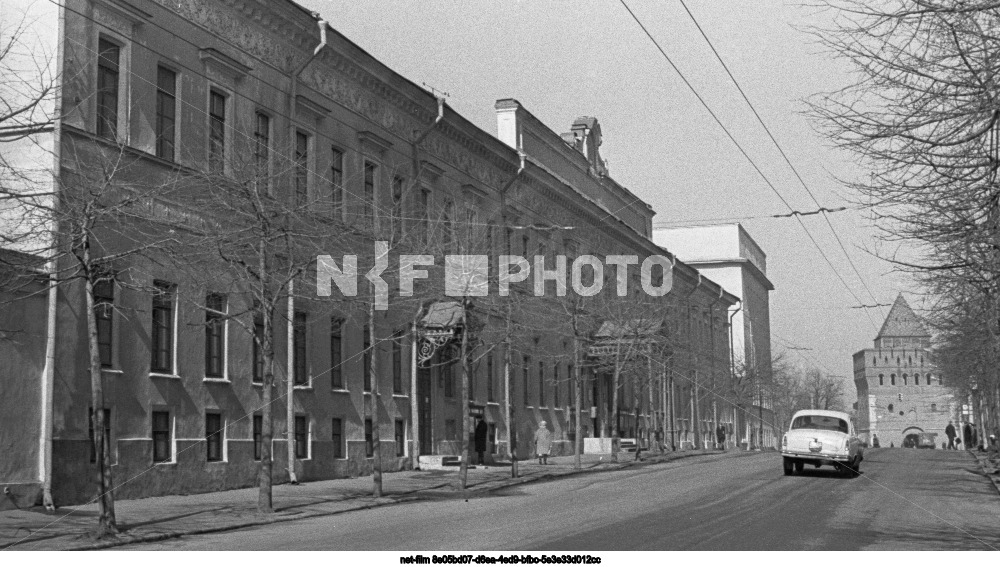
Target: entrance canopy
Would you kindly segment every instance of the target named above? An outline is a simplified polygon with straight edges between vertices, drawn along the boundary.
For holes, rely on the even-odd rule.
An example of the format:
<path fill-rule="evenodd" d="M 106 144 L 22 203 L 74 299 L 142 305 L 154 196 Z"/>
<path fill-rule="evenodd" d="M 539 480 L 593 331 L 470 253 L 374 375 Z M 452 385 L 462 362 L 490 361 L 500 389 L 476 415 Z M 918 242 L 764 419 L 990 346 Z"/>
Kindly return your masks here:
<path fill-rule="evenodd" d="M 428 307 L 427 311 L 419 323 L 418 332 L 420 340 L 418 352 L 418 362 L 422 367 L 432 358 L 439 349 L 446 346 L 459 336 L 464 326 L 464 310 L 460 302 L 454 301 L 434 303 Z"/>

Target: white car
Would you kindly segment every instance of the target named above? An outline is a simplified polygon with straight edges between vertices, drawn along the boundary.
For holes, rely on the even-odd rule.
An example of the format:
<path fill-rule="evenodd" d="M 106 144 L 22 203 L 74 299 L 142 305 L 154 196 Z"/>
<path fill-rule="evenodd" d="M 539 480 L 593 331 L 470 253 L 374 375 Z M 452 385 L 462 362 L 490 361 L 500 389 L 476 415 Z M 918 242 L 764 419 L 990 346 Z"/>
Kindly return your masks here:
<path fill-rule="evenodd" d="M 831 465 L 847 476 L 855 476 L 860 474 L 860 464 L 863 459 L 863 447 L 856 434 L 849 415 L 843 412 L 823 410 L 801 410 L 794 415 L 788 431 L 783 437 L 781 451 L 783 458 L 783 468 L 785 476 L 801 472 L 807 464 L 817 467 Z"/>

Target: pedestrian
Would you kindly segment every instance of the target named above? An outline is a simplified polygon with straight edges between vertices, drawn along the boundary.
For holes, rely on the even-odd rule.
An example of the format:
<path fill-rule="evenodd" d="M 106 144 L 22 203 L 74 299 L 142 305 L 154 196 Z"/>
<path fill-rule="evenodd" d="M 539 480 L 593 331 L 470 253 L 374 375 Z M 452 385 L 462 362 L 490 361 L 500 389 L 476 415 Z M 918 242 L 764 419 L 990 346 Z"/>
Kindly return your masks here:
<path fill-rule="evenodd" d="M 725 429 L 722 424 L 719 424 L 716 430 L 716 433 L 718 448 L 725 450 L 725 445 L 726 433 Z"/>
<path fill-rule="evenodd" d="M 878 448 L 880 447 L 880 443 L 877 434 L 873 434 L 872 439 L 872 447 L 874 448 Z"/>
<path fill-rule="evenodd" d="M 974 424 L 972 424 L 972 445 L 970 446 L 976 447 L 980 447 L 981 445 L 978 438 L 978 431 Z"/>
<path fill-rule="evenodd" d="M 546 426 L 546 421 L 540 421 L 538 428 L 535 433 L 534 439 L 535 443 L 536 455 L 541 465 L 547 465 L 547 459 L 549 455 L 551 447 L 551 433 Z"/>
<path fill-rule="evenodd" d="M 946 426 L 945 433 L 948 439 L 947 449 L 953 450 L 956 448 L 954 443 L 956 435 L 956 431 L 952 421 L 949 421 L 948 425 Z"/>
<path fill-rule="evenodd" d="M 488 426 L 483 418 L 479 416 L 474 434 L 474 438 L 475 450 L 478 455 L 479 465 L 483 466 L 485 465 L 484 454 L 486 450 L 488 430 Z"/>
<path fill-rule="evenodd" d="M 972 428 L 971 424 L 967 422 L 963 428 L 963 439 L 965 447 L 968 449 L 974 446 L 972 438 Z"/>

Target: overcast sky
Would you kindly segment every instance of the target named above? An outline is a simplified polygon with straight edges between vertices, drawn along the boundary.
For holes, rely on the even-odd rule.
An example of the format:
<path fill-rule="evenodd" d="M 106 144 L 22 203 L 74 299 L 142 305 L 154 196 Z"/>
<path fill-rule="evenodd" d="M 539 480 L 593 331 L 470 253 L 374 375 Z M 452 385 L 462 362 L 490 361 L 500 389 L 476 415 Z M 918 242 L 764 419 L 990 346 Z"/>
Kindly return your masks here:
<path fill-rule="evenodd" d="M 772 342 L 776 350 L 787 350 L 792 360 L 820 367 L 826 373 L 846 377 L 847 402 L 854 401 L 851 354 L 870 345 L 888 309 L 870 310 L 871 320 L 825 261 L 795 219 L 760 218 L 789 211 L 690 92 L 619 1 L 500 0 L 496 1 L 304 0 L 304 5 L 321 13 L 333 27 L 414 83 L 427 83 L 450 94 L 448 104 L 491 134 L 497 133 L 493 104 L 498 98 L 515 97 L 554 131 L 566 131 L 577 116 L 588 115 L 599 118 L 604 138 L 601 153 L 608 161 L 610 175 L 655 208 L 654 227 L 726 218 L 743 224 L 768 255 L 768 275 L 777 289 L 771 293 Z M 733 1 L 687 0 L 687 4 L 821 205 L 830 208 L 852 205 L 853 196 L 833 176 L 864 178 L 868 172 L 855 168 L 849 156 L 829 147 L 803 114 L 803 98 L 843 86 L 849 79 L 846 68 L 823 52 L 801 27 L 828 22 L 829 15 L 775 0 Z M 625 0 L 656 39 L 795 210 L 813 210 L 817 208 L 777 152 L 678 1 Z M 804 217 L 805 223 L 845 282 L 864 303 L 892 303 L 897 293 L 916 291 L 906 276 L 893 272 L 892 266 L 868 253 L 878 247 L 867 212 L 853 209 L 829 217 L 875 300 L 868 294 L 821 216 Z M 909 296 L 916 308 L 920 298 Z"/>

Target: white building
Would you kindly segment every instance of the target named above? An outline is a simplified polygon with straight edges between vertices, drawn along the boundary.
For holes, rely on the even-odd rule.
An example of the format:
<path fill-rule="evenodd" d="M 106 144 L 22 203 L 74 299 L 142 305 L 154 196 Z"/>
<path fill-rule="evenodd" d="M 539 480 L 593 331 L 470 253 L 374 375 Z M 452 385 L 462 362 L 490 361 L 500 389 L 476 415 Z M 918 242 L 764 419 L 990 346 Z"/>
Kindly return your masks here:
<path fill-rule="evenodd" d="M 655 229 L 653 237 L 655 243 L 674 252 L 678 258 L 740 299 L 740 303 L 730 309 L 732 336 L 732 358 L 735 369 L 752 368 L 767 382 L 771 374 L 769 292 L 775 288 L 766 275 L 766 254 L 739 223 L 723 225 Z M 750 385 L 753 399 L 746 404 L 742 415 L 737 415 L 735 422 L 743 425 L 740 429 L 740 440 L 745 441 L 748 434 L 752 445 L 756 440 L 762 419 L 764 445 L 773 446 L 776 438 L 773 429 L 782 429 L 784 424 L 775 424 L 769 395 Z"/>

